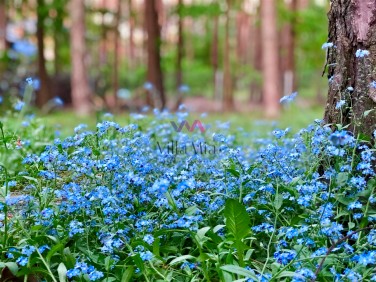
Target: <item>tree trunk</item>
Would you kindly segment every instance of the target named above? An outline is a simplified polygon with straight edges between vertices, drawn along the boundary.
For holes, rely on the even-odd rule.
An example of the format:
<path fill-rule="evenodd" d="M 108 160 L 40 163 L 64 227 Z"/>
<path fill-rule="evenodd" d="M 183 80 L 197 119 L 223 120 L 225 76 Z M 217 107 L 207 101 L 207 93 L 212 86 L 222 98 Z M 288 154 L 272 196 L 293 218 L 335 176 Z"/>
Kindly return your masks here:
<path fill-rule="evenodd" d="M 261 0 L 261 18 L 262 22 L 261 31 L 262 52 L 263 80 L 263 99 L 266 117 L 274 117 L 278 116 L 280 109 L 279 99 L 281 95 L 280 80 L 280 75 L 278 49 L 278 36 L 276 18 L 277 17 L 276 10 L 276 0 Z"/>
<path fill-rule="evenodd" d="M 135 20 L 135 16 L 133 10 L 132 0 L 128 0 L 129 20 L 129 56 L 128 60 L 130 69 L 133 69 L 135 60 L 135 47 L 134 36 Z"/>
<path fill-rule="evenodd" d="M 147 33 L 148 39 L 147 38 L 148 67 L 148 71 L 147 78 L 149 82 L 153 84 L 153 90 L 149 92 L 147 103 L 152 106 L 157 107 L 164 108 L 166 103 L 164 91 L 163 76 L 161 67 L 160 44 L 161 44 L 160 27 L 158 20 L 157 4 L 157 0 L 145 0 L 145 17 Z M 158 99 L 153 100 L 152 94 L 157 96 Z M 155 102 L 159 103 L 159 105 L 155 105 Z"/>
<path fill-rule="evenodd" d="M 177 89 L 182 85 L 183 81 L 183 75 L 182 64 L 184 53 L 184 45 L 183 24 L 183 19 L 182 15 L 183 3 L 184 5 L 183 0 L 179 0 L 177 9 L 178 15 L 178 34 L 177 51 L 176 72 L 176 87 Z M 177 109 L 182 102 L 183 98 L 181 91 L 178 91 L 178 95 L 176 105 Z"/>
<path fill-rule="evenodd" d="M 49 82 L 50 84 L 49 78 L 46 67 L 46 62 L 44 54 L 44 21 L 47 16 L 46 12 L 44 9 L 44 4 L 45 6 L 44 0 L 38 0 L 37 3 L 37 33 L 36 31 L 38 50 L 38 74 L 40 82 L 40 88 L 37 94 L 36 101 L 36 106 L 41 107 L 49 101 L 50 97 L 50 91 Z"/>
<path fill-rule="evenodd" d="M 0 52 L 6 50 L 6 31 L 7 21 L 6 8 L 6 4 L 4 0 L 1 0 L 0 3 Z"/>
<path fill-rule="evenodd" d="M 281 39 L 282 47 L 281 45 L 282 54 L 281 63 L 283 90 L 283 95 L 288 95 L 297 89 L 296 83 L 295 66 L 295 44 L 296 40 L 295 35 L 296 17 L 297 7 L 297 0 L 292 0 L 288 3 L 286 3 L 287 8 L 292 16 L 290 20 L 283 28 L 281 33 L 282 37 Z"/>
<path fill-rule="evenodd" d="M 85 64 L 86 47 L 85 36 L 85 11 L 84 0 L 71 0 L 71 9 L 70 13 L 72 26 L 70 35 L 71 49 L 71 60 L 72 70 L 71 74 L 72 96 L 72 101 L 76 112 L 81 115 L 85 115 L 91 113 L 91 98 L 87 75 L 87 70 Z"/>
<path fill-rule="evenodd" d="M 211 62 L 213 69 L 213 76 L 214 94 L 213 96 L 215 100 L 218 95 L 217 83 L 217 79 L 218 65 L 219 65 L 218 60 L 219 55 L 218 48 L 218 33 L 219 17 L 215 15 L 214 22 L 213 33 L 211 49 Z"/>
<path fill-rule="evenodd" d="M 336 48 L 328 48 L 328 57 L 327 64 L 328 68 L 329 88 L 328 96 L 324 119 L 327 124 L 336 124 L 349 125 L 348 130 L 352 131 L 355 137 L 360 133 L 371 138 L 372 134 L 375 129 L 376 121 L 376 87 L 373 87 L 371 83 L 376 80 L 376 9 L 375 0 L 333 0 L 329 14 L 329 35 L 328 42 L 332 42 Z M 341 107 L 336 107 L 340 99 L 346 103 Z M 371 111 L 368 115 L 364 115 L 367 111 Z M 362 54 L 357 56 L 357 51 Z"/>
<path fill-rule="evenodd" d="M 119 55 L 120 49 L 120 41 L 119 26 L 121 17 L 122 7 L 122 0 L 117 0 L 117 10 L 115 18 L 114 39 L 114 52 L 113 73 L 113 95 L 115 104 L 114 105 L 115 111 L 119 110 L 118 109 L 118 105 L 117 101 L 118 99 L 117 95 L 119 87 L 119 69 L 120 59 Z"/>
<path fill-rule="evenodd" d="M 250 89 L 250 102 L 252 103 L 261 104 L 263 100 L 261 84 L 259 77 L 262 72 L 262 62 L 263 54 L 261 36 L 261 27 L 260 23 L 261 21 L 259 8 L 252 19 L 251 30 L 251 55 L 252 65 L 254 73 L 253 78 L 251 82 Z"/>
<path fill-rule="evenodd" d="M 231 65 L 230 54 L 231 50 L 230 43 L 230 22 L 231 0 L 227 0 L 226 16 L 225 31 L 225 38 L 224 61 L 224 66 L 223 95 L 223 107 L 225 111 L 233 110 L 234 106 L 233 96 L 232 89 Z"/>

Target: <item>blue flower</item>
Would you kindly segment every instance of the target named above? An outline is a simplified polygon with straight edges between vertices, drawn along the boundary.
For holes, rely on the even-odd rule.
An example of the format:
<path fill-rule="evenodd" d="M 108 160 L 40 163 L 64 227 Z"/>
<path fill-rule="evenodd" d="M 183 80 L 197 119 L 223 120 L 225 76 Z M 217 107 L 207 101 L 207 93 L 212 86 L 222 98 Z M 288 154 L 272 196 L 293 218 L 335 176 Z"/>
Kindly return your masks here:
<path fill-rule="evenodd" d="M 13 49 L 18 53 L 27 57 L 31 57 L 35 55 L 37 50 L 36 46 L 31 43 L 27 40 L 17 40 L 13 45 Z"/>
<path fill-rule="evenodd" d="M 322 45 L 322 49 L 328 49 L 333 47 L 334 45 L 334 44 L 330 42 L 327 42 Z"/>
<path fill-rule="evenodd" d="M 154 242 L 154 237 L 150 234 L 148 234 L 144 236 L 143 239 L 144 241 L 150 245 Z"/>
<path fill-rule="evenodd" d="M 336 107 L 334 108 L 338 109 L 342 108 L 346 103 L 346 101 L 345 100 L 341 100 L 336 103 Z"/>
<path fill-rule="evenodd" d="M 145 90 L 151 91 L 154 87 L 152 83 L 150 82 L 145 82 L 143 86 Z"/>
<path fill-rule="evenodd" d="M 14 105 L 13 109 L 14 107 L 14 110 L 19 111 L 21 111 L 25 104 L 23 101 L 19 101 Z"/>
<path fill-rule="evenodd" d="M 20 265 L 23 266 L 26 266 L 29 260 L 29 258 L 27 257 L 22 256 L 20 257 L 15 261 Z"/>
<path fill-rule="evenodd" d="M 3 98 L 4 97 L 0 96 L 0 104 L 4 103 L 3 102 Z"/>
<path fill-rule="evenodd" d="M 362 58 L 367 56 L 371 53 L 367 50 L 358 49 L 356 52 L 356 54 L 355 54 L 357 58 Z"/>
<path fill-rule="evenodd" d="M 290 103 L 295 99 L 298 94 L 299 93 L 295 92 L 291 94 L 283 97 L 280 99 L 280 103 L 282 104 L 286 104 Z"/>

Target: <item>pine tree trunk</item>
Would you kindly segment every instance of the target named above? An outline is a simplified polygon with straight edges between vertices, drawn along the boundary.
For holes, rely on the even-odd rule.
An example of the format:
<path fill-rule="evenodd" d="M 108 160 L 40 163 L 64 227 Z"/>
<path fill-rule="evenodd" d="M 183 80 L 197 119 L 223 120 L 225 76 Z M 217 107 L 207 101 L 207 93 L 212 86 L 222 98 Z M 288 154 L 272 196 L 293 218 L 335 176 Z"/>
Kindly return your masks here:
<path fill-rule="evenodd" d="M 372 87 L 371 83 L 376 80 L 376 5 L 375 0 L 333 0 L 329 14 L 329 35 L 328 42 L 334 43 L 335 48 L 328 48 L 328 59 L 327 64 L 328 68 L 329 88 L 328 96 L 324 120 L 327 124 L 338 124 L 349 125 L 348 130 L 352 131 L 357 138 L 358 132 L 371 138 L 372 134 L 375 129 L 376 121 L 376 87 Z M 357 50 L 366 50 L 363 57 L 356 57 Z M 336 106 L 340 100 L 345 101 L 345 105 L 340 108 Z"/>
<path fill-rule="evenodd" d="M 297 0 L 293 0 L 286 4 L 287 8 L 292 15 L 291 20 L 283 27 L 282 32 L 282 36 L 281 40 L 282 46 L 281 50 L 283 52 L 281 60 L 282 79 L 283 85 L 284 95 L 288 95 L 295 91 L 297 87 L 296 85 L 295 64 L 295 30 L 296 20 L 297 4 Z"/>
<path fill-rule="evenodd" d="M 72 101 L 76 112 L 81 115 L 85 115 L 91 112 L 91 98 L 87 75 L 87 70 L 85 64 L 86 47 L 85 36 L 85 11 L 84 0 L 71 0 L 71 12 L 70 10 L 72 28 L 70 33 L 71 49 L 71 61 L 72 71 L 71 75 L 72 95 Z"/>
<path fill-rule="evenodd" d="M 263 100 L 266 116 L 270 117 L 274 117 L 278 116 L 280 109 L 279 100 L 281 96 L 279 59 L 278 52 L 278 37 L 276 17 L 277 17 L 276 10 L 276 0 L 261 0 L 261 19 L 262 23 L 261 28 L 262 55 L 263 76 Z"/>
<path fill-rule="evenodd" d="M 148 38 L 147 42 L 148 60 L 148 81 L 152 83 L 154 87 L 154 91 L 149 91 L 149 96 L 147 103 L 155 107 L 165 108 L 166 102 L 164 91 L 163 78 L 161 64 L 161 56 L 160 52 L 161 38 L 161 33 L 160 26 L 158 21 L 157 0 L 146 0 L 145 5 L 145 17 L 147 34 Z M 153 97 L 150 96 L 154 94 L 158 96 L 158 101 L 160 105 L 155 105 L 155 100 L 153 103 Z"/>
<path fill-rule="evenodd" d="M 49 78 L 46 67 L 46 60 L 44 54 L 44 21 L 47 15 L 45 10 L 43 10 L 45 5 L 44 0 L 38 0 L 37 3 L 38 7 L 37 8 L 37 33 L 36 31 L 38 50 L 38 74 L 40 82 L 40 88 L 37 94 L 36 101 L 36 106 L 40 107 L 44 106 L 49 100 L 51 95 L 50 91 Z"/>
<path fill-rule="evenodd" d="M 177 89 L 182 85 L 183 81 L 183 75 L 182 64 L 184 53 L 184 45 L 183 24 L 183 19 L 182 14 L 183 4 L 183 0 L 179 0 L 177 10 L 178 8 L 178 34 L 177 51 L 176 72 L 176 87 Z M 177 109 L 182 102 L 183 98 L 181 91 L 178 91 L 178 95 L 177 100 L 175 107 Z"/>
<path fill-rule="evenodd" d="M 223 90 L 223 107 L 225 111 L 233 110 L 234 106 L 233 95 L 232 90 L 232 83 L 231 64 L 230 55 L 231 57 L 230 36 L 230 18 L 231 4 L 231 0 L 227 0 L 226 16 L 225 29 L 225 38 L 224 61 L 224 67 Z"/>
<path fill-rule="evenodd" d="M 120 50 L 120 41 L 119 26 L 121 17 L 122 9 L 122 0 L 117 0 L 117 10 L 115 18 L 114 39 L 114 51 L 113 72 L 113 79 L 112 77 L 113 83 L 113 95 L 115 104 L 114 107 L 116 112 L 118 109 L 118 102 L 117 104 L 118 99 L 117 95 L 119 88 L 119 72 L 120 58 L 119 54 Z"/>
<path fill-rule="evenodd" d="M 218 60 L 219 55 L 218 48 L 218 33 L 219 17 L 217 16 L 215 17 L 214 18 L 213 35 L 211 45 L 211 62 L 213 69 L 213 81 L 214 89 L 213 94 L 214 100 L 218 95 L 217 83 L 217 79 L 218 65 L 219 65 Z"/>
<path fill-rule="evenodd" d="M 6 8 L 6 4 L 4 0 L 1 0 L 0 3 L 0 52 L 6 50 L 6 33 L 7 19 Z"/>

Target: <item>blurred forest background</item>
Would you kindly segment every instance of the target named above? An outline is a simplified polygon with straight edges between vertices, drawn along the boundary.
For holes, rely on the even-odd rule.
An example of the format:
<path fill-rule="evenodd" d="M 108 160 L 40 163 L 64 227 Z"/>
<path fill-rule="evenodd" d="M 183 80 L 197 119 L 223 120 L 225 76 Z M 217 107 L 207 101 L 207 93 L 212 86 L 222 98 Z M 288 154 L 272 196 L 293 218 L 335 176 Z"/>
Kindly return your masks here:
<path fill-rule="evenodd" d="M 147 111 L 145 107 L 177 109 L 182 102 L 193 110 L 204 112 L 248 112 L 254 109 L 261 109 L 266 116 L 277 117 L 281 109 L 279 101 L 282 96 L 299 91 L 298 103 L 305 107 L 322 106 L 325 101 L 327 88 L 326 80 L 321 78 L 326 56 L 321 47 L 327 39 L 327 15 L 329 1 L 323 0 L 85 0 L 0 0 L 0 97 L 5 105 L 22 98 L 26 78 L 31 77 L 35 91 L 34 104 L 41 109 L 51 106 L 51 102 L 73 109 L 80 114 L 87 114 L 99 108 L 114 112 L 125 111 Z"/>

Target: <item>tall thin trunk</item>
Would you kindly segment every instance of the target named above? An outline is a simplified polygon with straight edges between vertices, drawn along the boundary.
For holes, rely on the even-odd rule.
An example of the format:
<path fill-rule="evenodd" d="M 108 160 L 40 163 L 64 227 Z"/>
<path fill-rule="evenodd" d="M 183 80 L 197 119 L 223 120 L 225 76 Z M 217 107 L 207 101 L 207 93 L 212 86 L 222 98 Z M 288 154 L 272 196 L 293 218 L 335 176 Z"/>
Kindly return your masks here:
<path fill-rule="evenodd" d="M 253 80 L 251 81 L 250 92 L 250 101 L 258 104 L 262 103 L 262 94 L 261 83 L 259 77 L 262 72 L 262 62 L 263 54 L 261 36 L 260 13 L 259 8 L 254 16 L 253 21 L 251 27 L 251 34 L 252 38 L 251 43 L 251 51 L 252 65 L 254 72 Z"/>
<path fill-rule="evenodd" d="M 120 41 L 119 26 L 120 22 L 122 7 L 122 0 L 117 0 L 117 10 L 115 19 L 114 40 L 114 53 L 113 74 L 113 95 L 115 103 L 115 110 L 117 110 L 117 94 L 119 87 L 119 69 L 120 59 L 119 57 Z"/>
<path fill-rule="evenodd" d="M 230 54 L 231 56 L 230 37 L 230 18 L 231 4 L 231 0 L 227 0 L 226 18 L 225 29 L 225 38 L 224 61 L 224 72 L 223 91 L 224 89 L 223 96 L 223 106 L 224 110 L 232 110 L 234 107 L 233 95 L 232 90 L 231 63 Z"/>
<path fill-rule="evenodd" d="M 154 88 L 153 91 L 149 91 L 147 102 L 150 105 L 157 107 L 164 108 L 166 103 L 161 65 L 160 44 L 161 46 L 160 26 L 158 20 L 157 4 L 157 0 L 145 0 L 145 15 L 146 27 L 148 39 L 147 38 L 148 68 L 148 72 L 147 77 L 149 82 L 152 83 Z M 153 99 L 152 94 L 157 95 L 157 99 Z M 161 105 L 155 105 L 156 102 Z"/>
<path fill-rule="evenodd" d="M 328 57 L 327 64 L 328 68 L 329 88 L 328 96 L 324 119 L 326 123 L 336 125 L 336 124 L 349 125 L 347 129 L 352 131 L 356 138 L 359 132 L 371 139 L 376 126 L 376 87 L 372 85 L 376 78 L 375 68 L 376 64 L 376 21 L 373 20 L 376 13 L 376 6 L 374 0 L 352 0 L 354 1 L 333 0 L 329 14 L 329 35 L 328 41 L 334 44 L 335 48 L 328 49 Z M 339 101 L 343 101 L 344 105 L 336 107 Z"/>
<path fill-rule="evenodd" d="M 0 3 L 0 51 L 2 51 L 6 50 L 6 33 L 7 19 L 6 8 L 6 4 L 4 0 L 1 0 Z"/>
<path fill-rule="evenodd" d="M 278 116 L 280 109 L 279 99 L 281 95 L 280 82 L 278 47 L 278 37 L 276 17 L 276 0 L 261 0 L 261 17 L 262 21 L 261 32 L 261 37 L 263 53 L 262 59 L 263 73 L 263 99 L 266 117 L 274 117 Z"/>
<path fill-rule="evenodd" d="M 57 76 L 61 71 L 61 65 L 62 65 L 60 52 L 59 51 L 62 43 L 63 37 L 62 39 L 63 26 L 64 14 L 63 16 L 64 10 L 64 6 L 65 5 L 60 2 L 55 2 L 56 8 L 56 16 L 54 20 L 54 32 L 53 36 L 54 40 L 54 66 L 55 76 Z"/>
<path fill-rule="evenodd" d="M 281 32 L 281 52 L 282 50 L 281 59 L 281 68 L 283 91 L 284 95 L 288 95 L 295 91 L 297 87 L 296 83 L 295 66 L 295 45 L 296 40 L 295 36 L 296 20 L 297 4 L 297 0 L 292 0 L 286 4 L 288 9 L 292 16 L 290 21 L 284 26 Z"/>
<path fill-rule="evenodd" d="M 47 103 L 50 98 L 50 89 L 49 82 L 50 84 L 49 78 L 46 67 L 46 60 L 44 54 L 44 21 L 47 15 L 44 9 L 44 4 L 45 6 L 44 0 L 38 0 L 37 3 L 38 7 L 37 8 L 37 29 L 36 36 L 37 34 L 38 56 L 38 74 L 40 81 L 40 88 L 37 94 L 36 101 L 37 107 L 41 107 Z"/>
<path fill-rule="evenodd" d="M 211 61 L 213 69 L 213 76 L 214 94 L 214 98 L 216 98 L 218 93 L 217 84 L 217 76 L 219 61 L 218 63 L 219 58 L 218 45 L 218 32 L 219 18 L 217 15 L 214 19 L 213 33 L 211 49 Z"/>
<path fill-rule="evenodd" d="M 183 81 L 183 75 L 182 64 L 184 53 L 184 44 L 183 25 L 183 21 L 182 12 L 183 4 L 184 6 L 183 0 L 179 0 L 177 9 L 178 15 L 178 34 L 177 51 L 176 72 L 176 87 L 177 89 L 182 85 Z M 177 100 L 176 105 L 176 109 L 182 103 L 183 97 L 181 92 L 179 91 Z"/>
<path fill-rule="evenodd" d="M 134 65 L 135 57 L 135 47 L 134 36 L 135 20 L 135 16 L 134 14 L 132 0 L 128 0 L 129 20 L 129 59 L 128 57 L 129 67 L 132 69 Z"/>
<path fill-rule="evenodd" d="M 71 60 L 72 70 L 71 74 L 72 96 L 72 100 L 76 113 L 83 115 L 91 113 L 91 98 L 87 75 L 87 70 L 85 64 L 86 47 L 85 36 L 85 9 L 84 0 L 71 0 L 70 12 L 72 25 L 70 34 L 71 50 Z"/>

